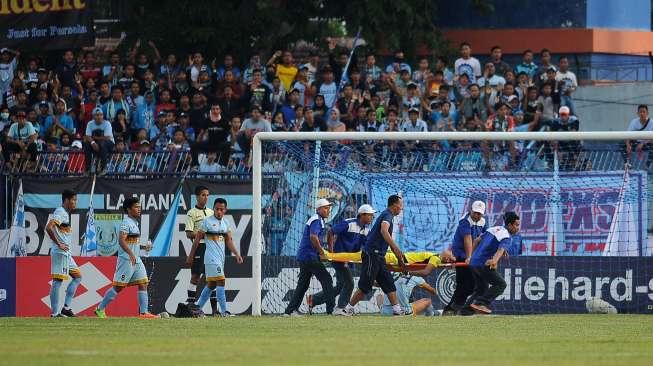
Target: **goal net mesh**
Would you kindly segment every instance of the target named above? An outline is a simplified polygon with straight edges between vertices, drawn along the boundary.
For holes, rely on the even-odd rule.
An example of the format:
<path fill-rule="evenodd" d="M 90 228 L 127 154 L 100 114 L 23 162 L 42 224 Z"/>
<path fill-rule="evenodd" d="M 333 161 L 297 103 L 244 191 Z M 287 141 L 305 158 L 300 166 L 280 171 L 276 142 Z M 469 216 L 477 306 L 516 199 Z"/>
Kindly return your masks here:
<path fill-rule="evenodd" d="M 378 211 L 384 210 L 388 195 L 399 194 L 404 198 L 404 210 L 394 221 L 394 238 L 404 252 L 420 251 L 441 252 L 450 246 L 459 220 L 476 199 L 487 203 L 486 218 L 489 226 L 502 225 L 503 212 L 514 211 L 521 217 L 521 231 L 511 239 L 521 253 L 520 259 L 510 258 L 500 270 L 508 282 L 508 288 L 498 300 L 496 310 L 501 313 L 552 312 L 580 312 L 586 300 L 593 297 L 605 297 L 611 286 L 600 286 L 588 277 L 590 284 L 580 289 L 576 286 L 582 269 L 589 265 L 601 265 L 600 256 L 651 256 L 652 249 L 647 239 L 648 218 L 647 203 L 650 198 L 647 181 L 648 152 L 634 152 L 631 157 L 624 154 L 623 141 L 571 141 L 567 142 L 503 141 L 263 141 L 262 190 L 263 247 L 262 268 L 262 314 L 279 314 L 284 311 L 296 286 L 299 271 L 295 257 L 308 218 L 315 213 L 315 199 L 328 198 L 334 205 L 326 226 L 355 216 L 359 205 L 370 204 Z M 448 302 L 454 289 L 453 270 L 441 269 L 426 280 L 440 292 L 432 298 L 435 308 L 441 307 Z M 370 296 L 357 307 L 362 314 L 380 311 L 374 296 Z M 320 292 L 320 284 L 313 278 L 307 294 Z M 551 260 L 563 260 L 564 270 L 554 268 L 551 274 Z M 359 265 L 351 264 L 357 285 Z M 307 306 L 304 300 L 299 312 L 307 312 Z M 326 311 L 323 305 L 315 308 L 316 313 Z M 415 297 L 430 296 L 416 291 Z M 511 265 L 520 260 L 518 268 Z"/>

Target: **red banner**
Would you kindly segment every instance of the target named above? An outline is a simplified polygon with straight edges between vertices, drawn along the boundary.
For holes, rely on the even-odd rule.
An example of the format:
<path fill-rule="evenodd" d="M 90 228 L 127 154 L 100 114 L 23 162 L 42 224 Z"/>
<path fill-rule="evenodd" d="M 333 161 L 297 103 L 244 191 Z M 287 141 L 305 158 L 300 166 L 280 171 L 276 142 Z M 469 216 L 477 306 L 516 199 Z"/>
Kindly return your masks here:
<path fill-rule="evenodd" d="M 40 256 L 42 257 L 22 257 L 16 258 L 16 300 L 17 316 L 50 316 L 50 300 L 49 296 L 51 279 L 50 268 L 50 257 Z M 111 286 L 116 263 L 116 257 L 74 257 L 79 267 L 82 275 L 82 281 L 70 305 L 75 313 L 82 316 L 94 316 L 93 311 L 101 301 L 104 294 Z M 113 302 L 106 308 L 107 316 L 138 316 L 137 287 L 133 286 L 122 290 Z M 60 291 L 60 304 L 63 305 L 65 293 L 68 281 L 64 281 Z"/>

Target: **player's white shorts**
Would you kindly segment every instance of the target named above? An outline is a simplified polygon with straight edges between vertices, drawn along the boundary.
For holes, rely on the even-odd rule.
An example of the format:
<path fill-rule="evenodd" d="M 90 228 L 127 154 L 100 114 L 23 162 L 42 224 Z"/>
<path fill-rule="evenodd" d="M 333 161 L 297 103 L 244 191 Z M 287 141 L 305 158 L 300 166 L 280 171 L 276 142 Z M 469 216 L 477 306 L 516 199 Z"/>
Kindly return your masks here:
<path fill-rule="evenodd" d="M 206 281 L 218 281 L 223 280 L 225 279 L 224 270 L 224 263 L 220 264 L 211 264 L 207 263 L 206 265 L 205 263 L 205 275 Z"/>
<path fill-rule="evenodd" d="M 76 263 L 71 255 L 67 253 L 62 253 L 53 251 L 51 254 L 51 273 L 52 279 L 67 280 L 69 275 L 77 276 L 81 275 L 80 271 Z"/>
<path fill-rule="evenodd" d="M 132 265 L 129 259 L 125 259 L 118 257 L 113 282 L 113 286 L 120 287 L 124 287 L 143 284 L 147 284 L 149 282 L 144 264 L 139 259 L 135 265 Z"/>

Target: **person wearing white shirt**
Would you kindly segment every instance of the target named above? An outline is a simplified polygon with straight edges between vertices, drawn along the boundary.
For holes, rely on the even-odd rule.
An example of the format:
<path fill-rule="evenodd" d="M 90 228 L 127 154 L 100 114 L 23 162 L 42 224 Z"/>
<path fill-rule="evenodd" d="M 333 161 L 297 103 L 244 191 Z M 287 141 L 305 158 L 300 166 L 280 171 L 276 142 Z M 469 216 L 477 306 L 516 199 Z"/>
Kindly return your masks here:
<path fill-rule="evenodd" d="M 572 95 L 578 86 L 576 75 L 573 72 L 569 71 L 569 62 L 567 56 L 562 56 L 559 60 L 559 71 L 557 71 L 555 79 L 558 82 L 560 95 L 560 105 L 569 107 L 572 115 L 576 115 L 575 106 L 573 102 Z"/>
<path fill-rule="evenodd" d="M 653 132 L 653 121 L 651 121 L 647 105 L 642 104 L 638 106 L 637 111 L 638 117 L 631 120 L 628 127 L 628 131 L 640 131 Z M 635 150 L 638 154 L 649 148 L 651 141 L 643 140 L 637 140 Z M 632 152 L 632 141 L 628 140 L 625 142 L 625 146 L 626 154 L 625 159 L 628 160 Z"/>
<path fill-rule="evenodd" d="M 428 126 L 426 122 L 418 118 L 419 116 L 419 110 L 416 108 L 411 108 L 408 113 L 409 118 L 402 124 L 401 131 L 404 132 L 428 132 Z"/>
<path fill-rule="evenodd" d="M 461 57 L 456 60 L 454 66 L 454 71 L 457 76 L 459 76 L 466 72 L 470 79 L 470 83 L 476 83 L 477 78 L 481 77 L 481 69 L 480 62 L 475 58 L 471 56 L 471 46 L 469 43 L 463 42 L 460 47 Z"/>

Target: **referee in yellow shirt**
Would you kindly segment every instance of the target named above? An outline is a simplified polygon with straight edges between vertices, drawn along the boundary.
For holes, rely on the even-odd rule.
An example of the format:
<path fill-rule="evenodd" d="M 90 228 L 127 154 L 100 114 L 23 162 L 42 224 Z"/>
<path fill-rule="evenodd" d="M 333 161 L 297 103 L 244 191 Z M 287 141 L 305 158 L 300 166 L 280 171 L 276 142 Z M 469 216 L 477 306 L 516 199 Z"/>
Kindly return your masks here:
<path fill-rule="evenodd" d="M 187 238 L 194 241 L 201 223 L 205 218 L 214 215 L 213 210 L 206 206 L 209 196 L 209 189 L 204 186 L 198 186 L 195 188 L 196 202 L 196 206 L 187 211 L 187 216 L 185 230 Z M 195 253 L 194 259 L 188 256 L 186 260 L 186 264 L 191 267 L 191 277 L 189 286 L 187 292 L 187 303 L 191 304 L 196 301 L 196 295 L 197 287 L 204 272 L 204 264 L 205 242 L 203 238 L 199 240 L 199 245 Z M 210 302 L 213 314 L 217 314 L 217 300 L 215 291 L 213 291 L 210 298 Z"/>

